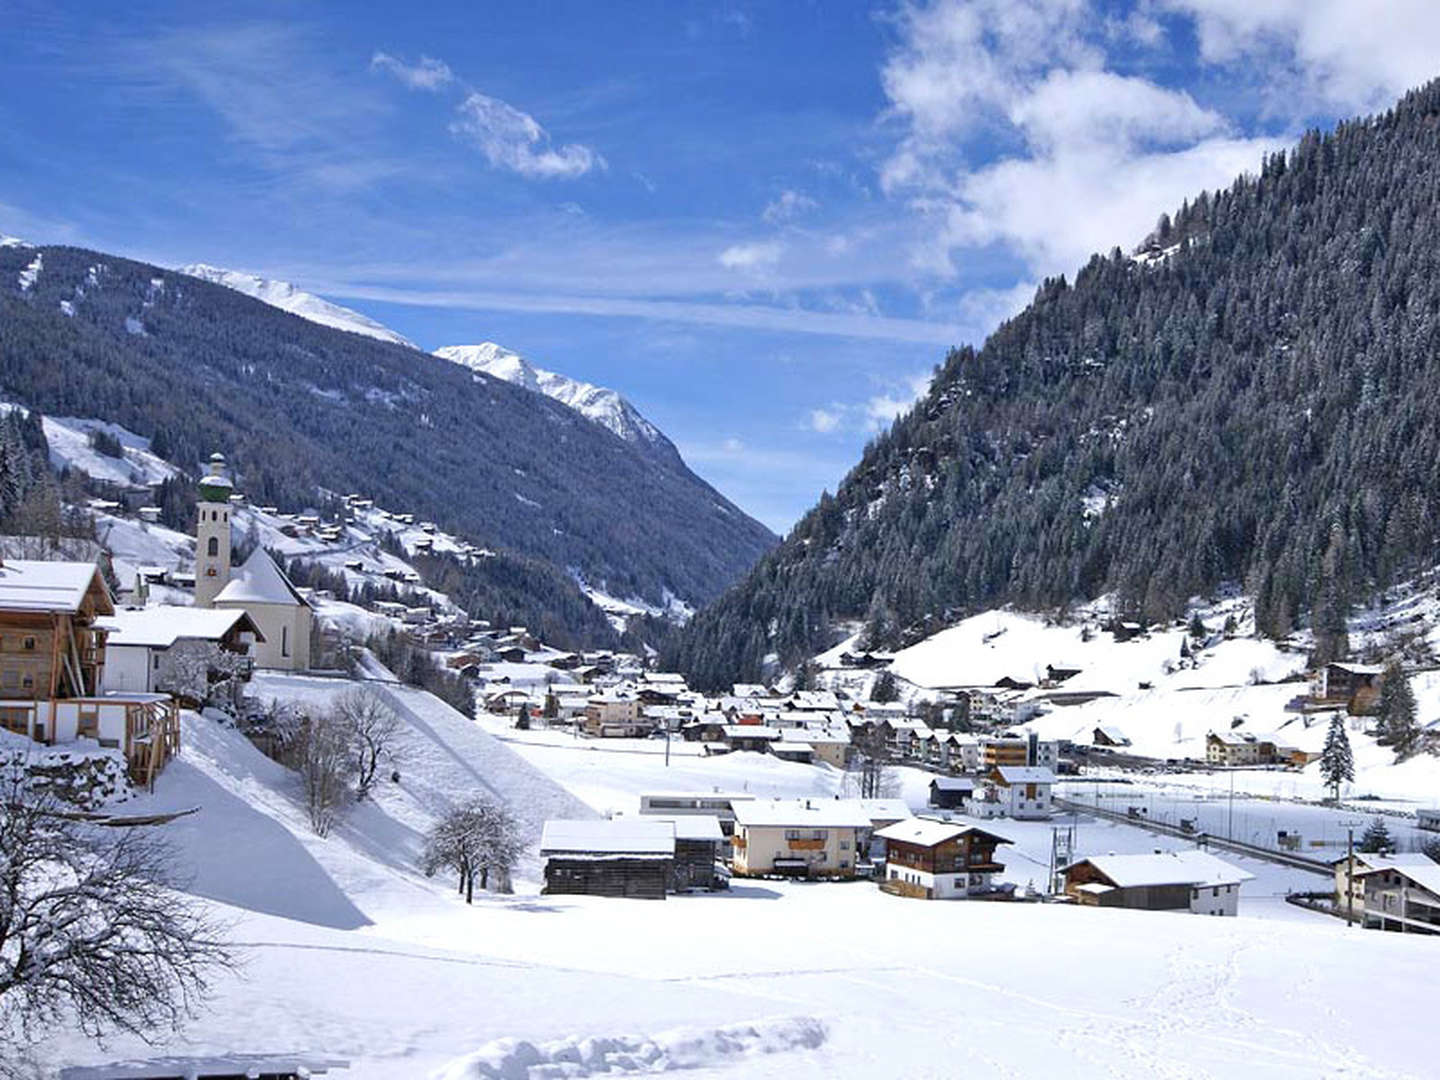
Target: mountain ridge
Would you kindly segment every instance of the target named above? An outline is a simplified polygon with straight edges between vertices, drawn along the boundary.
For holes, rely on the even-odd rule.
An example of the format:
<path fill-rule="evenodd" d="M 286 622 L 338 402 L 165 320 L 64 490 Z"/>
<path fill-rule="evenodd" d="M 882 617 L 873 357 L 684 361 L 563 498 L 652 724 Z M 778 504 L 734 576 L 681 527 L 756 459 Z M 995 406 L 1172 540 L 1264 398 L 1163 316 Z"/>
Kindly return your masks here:
<path fill-rule="evenodd" d="M 473 371 L 493 376 L 557 400 L 610 430 L 622 439 L 679 461 L 679 452 L 660 429 L 640 413 L 630 401 L 617 391 L 534 366 L 520 354 L 493 342 L 486 341 L 476 345 L 445 346 L 434 350 L 432 354 Z"/>

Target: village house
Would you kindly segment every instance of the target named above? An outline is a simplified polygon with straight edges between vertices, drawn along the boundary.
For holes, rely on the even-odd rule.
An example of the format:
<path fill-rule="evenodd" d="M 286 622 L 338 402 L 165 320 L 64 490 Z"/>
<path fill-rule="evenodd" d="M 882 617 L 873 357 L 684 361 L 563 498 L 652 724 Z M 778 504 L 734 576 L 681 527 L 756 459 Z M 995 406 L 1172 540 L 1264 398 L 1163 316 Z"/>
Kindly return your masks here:
<path fill-rule="evenodd" d="M 1156 910 L 1185 910 L 1199 915 L 1236 916 L 1241 885 L 1255 876 L 1205 852 L 1191 850 L 1140 854 L 1091 856 L 1062 868 L 1065 894 L 1081 905 Z"/>
<path fill-rule="evenodd" d="M 929 806 L 939 809 L 961 810 L 966 802 L 974 795 L 975 783 L 972 779 L 957 777 L 936 777 L 931 782 L 929 789 Z"/>
<path fill-rule="evenodd" d="M 809 729 L 800 733 L 798 737 L 809 744 L 813 750 L 815 762 L 826 764 L 838 769 L 844 769 L 851 754 L 851 740 L 847 731 L 842 728 Z"/>
<path fill-rule="evenodd" d="M 1426 858 L 1422 861 L 1385 865 L 1356 873 L 1355 877 L 1363 882 L 1365 895 L 1364 922 L 1365 927 L 1407 933 L 1440 934 L 1440 864 Z"/>
<path fill-rule="evenodd" d="M 1422 808 L 1415 811 L 1417 822 L 1417 828 L 1429 831 L 1440 832 L 1440 808 Z"/>
<path fill-rule="evenodd" d="M 747 725 L 730 725 L 724 728 L 724 740 L 733 751 L 750 751 L 760 753 L 766 753 L 776 743 L 782 739 L 782 732 L 778 729 L 763 726 Z"/>
<path fill-rule="evenodd" d="M 722 713 L 711 713 L 696 718 L 684 724 L 681 731 L 682 737 L 685 741 L 695 741 L 711 744 L 721 743 L 724 739 L 726 730 L 730 725 L 730 719 Z"/>
<path fill-rule="evenodd" d="M 178 661 L 179 654 L 188 648 L 202 650 L 209 646 L 236 657 L 238 674 L 247 675 L 254 644 L 263 637 L 246 612 L 163 606 L 133 610 L 124 610 L 97 620 L 97 626 L 106 630 L 103 683 L 106 691 L 135 691 L 149 693 L 157 691 L 157 679 Z"/>
<path fill-rule="evenodd" d="M 1097 746 L 1115 748 L 1131 747 L 1131 740 L 1118 728 L 1112 725 L 1099 725 L 1094 728 L 1092 735 L 1092 745 Z"/>
<path fill-rule="evenodd" d="M 870 815 L 858 800 L 820 799 L 768 799 L 734 803 L 735 824 L 732 839 L 734 873 L 740 876 L 780 875 L 813 878 L 850 878 L 856 876 L 858 863 L 864 856 L 872 823 Z"/>
<path fill-rule="evenodd" d="M 675 851 L 675 827 L 670 821 L 635 818 L 620 818 L 608 820 L 546 820 L 540 841 L 540 857 L 545 860 L 543 894 L 577 894 L 663 900 L 670 888 Z"/>
<path fill-rule="evenodd" d="M 592 695 L 587 701 L 583 724 L 583 732 L 591 737 L 612 738 L 629 738 L 642 737 L 651 731 L 651 723 L 640 716 L 640 703 L 634 698 L 619 694 Z"/>
<path fill-rule="evenodd" d="M 1357 851 L 1350 855 L 1343 856 L 1331 862 L 1335 880 L 1335 906 L 1339 913 L 1352 915 L 1357 919 L 1363 918 L 1365 901 L 1365 880 L 1361 875 L 1371 870 L 1389 867 L 1432 864 L 1431 860 L 1422 853 L 1374 853 Z"/>
<path fill-rule="evenodd" d="M 1314 703 L 1322 705 L 1344 705 L 1353 713 L 1365 713 L 1377 701 L 1384 676 L 1383 666 L 1338 662 L 1323 665 L 1313 673 L 1310 680 L 1310 695 Z"/>
<path fill-rule="evenodd" d="M 0 727 L 48 746 L 92 738 L 100 747 L 120 750 L 133 780 L 149 784 L 179 747 L 179 715 L 174 701 L 166 695 L 141 692 L 104 692 L 105 630 L 99 621 L 114 614 L 114 604 L 98 568 L 93 562 L 5 560 L 0 563 Z"/>
<path fill-rule="evenodd" d="M 987 786 L 1004 814 L 1016 820 L 1043 820 L 1053 816 L 1052 789 L 1056 778 L 1052 769 L 1036 766 L 997 766 L 987 776 Z"/>
<path fill-rule="evenodd" d="M 1208 764 L 1226 767 L 1238 767 L 1261 764 L 1261 747 L 1259 741 L 1252 735 L 1222 734 L 1211 732 L 1206 736 L 1206 759 Z"/>
<path fill-rule="evenodd" d="M 797 739 L 784 737 L 770 744 L 770 753 L 778 759 L 797 764 L 813 765 L 815 761 L 815 754 L 814 747 L 808 742 Z M 787 731 L 781 735 L 793 734 Z"/>
<path fill-rule="evenodd" d="M 1005 869 L 995 858 L 996 846 L 1012 842 L 996 834 L 971 826 L 922 818 L 908 818 L 879 830 L 874 835 L 884 843 L 885 874 L 880 888 L 897 895 L 927 899 L 960 899 L 994 892 L 993 877 Z"/>

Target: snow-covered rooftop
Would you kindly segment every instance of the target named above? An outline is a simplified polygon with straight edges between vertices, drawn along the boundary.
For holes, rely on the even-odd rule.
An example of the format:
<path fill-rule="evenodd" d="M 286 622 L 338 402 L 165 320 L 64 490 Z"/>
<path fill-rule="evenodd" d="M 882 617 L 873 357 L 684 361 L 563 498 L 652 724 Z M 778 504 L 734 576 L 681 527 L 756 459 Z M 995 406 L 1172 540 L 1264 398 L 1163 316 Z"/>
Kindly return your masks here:
<path fill-rule="evenodd" d="M 740 826 L 865 828 L 872 824 L 871 814 L 859 799 L 759 799 L 749 802 L 737 802 L 732 806 L 736 821 Z"/>
<path fill-rule="evenodd" d="M 1211 886 L 1226 884 L 1237 884 L 1252 879 L 1253 875 L 1206 852 L 1190 850 L 1155 853 L 1093 856 L 1079 860 L 1066 869 L 1088 863 L 1116 886 L 1122 888 L 1169 885 Z"/>
<path fill-rule="evenodd" d="M 0 610 L 11 611 L 75 612 L 82 606 L 87 592 L 98 577 L 98 568 L 91 562 L 7 560 L 0 567 Z"/>
<path fill-rule="evenodd" d="M 257 548 L 240 568 L 234 571 L 230 581 L 215 598 L 215 603 L 261 603 L 309 606 L 264 548 Z"/>
<path fill-rule="evenodd" d="M 258 640 L 265 640 L 244 611 L 172 606 L 159 606 L 136 610 L 122 610 L 97 621 L 98 625 L 110 630 L 109 643 L 114 645 L 168 648 L 181 639 L 220 641 L 238 622 L 245 620 Z"/>
<path fill-rule="evenodd" d="M 674 855 L 675 827 L 671 821 L 646 817 L 603 820 L 551 820 L 544 823 L 540 845 L 541 855 L 573 853 L 624 855 Z"/>
<path fill-rule="evenodd" d="M 1008 839 L 968 825 L 940 821 L 928 818 L 909 818 L 890 825 L 876 831 L 875 836 L 882 839 L 909 843 L 929 847 L 943 843 L 969 833 L 975 833 L 993 837 L 1001 843 L 1012 843 Z"/>
<path fill-rule="evenodd" d="M 1422 855 L 1414 860 L 1394 861 L 1366 870 L 1356 872 L 1355 877 L 1360 878 L 1389 871 L 1397 873 L 1436 895 L 1440 895 L 1440 864 Z"/>
<path fill-rule="evenodd" d="M 1008 785 L 1024 783 L 1051 784 L 1056 783 L 1056 777 L 1053 771 L 1047 767 L 1025 766 L 998 766 L 997 770 L 1003 782 Z"/>

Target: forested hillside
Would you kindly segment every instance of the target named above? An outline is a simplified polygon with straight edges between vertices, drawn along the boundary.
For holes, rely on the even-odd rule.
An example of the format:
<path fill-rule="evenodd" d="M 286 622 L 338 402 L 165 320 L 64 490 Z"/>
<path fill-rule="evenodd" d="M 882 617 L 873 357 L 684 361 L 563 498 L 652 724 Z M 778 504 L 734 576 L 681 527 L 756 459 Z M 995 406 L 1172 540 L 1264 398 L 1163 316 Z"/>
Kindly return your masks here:
<path fill-rule="evenodd" d="M 366 493 L 385 505 L 431 519 L 449 531 L 546 561 L 563 573 L 576 571 L 611 594 L 664 604 L 667 591 L 694 604 L 712 598 L 773 544 L 773 536 L 676 461 L 668 467 L 558 402 L 408 348 L 315 324 L 224 287 L 125 259 L 72 248 L 0 247 L 0 396 L 58 416 L 103 417 L 153 439 L 155 451 L 193 473 L 212 451 L 223 451 L 237 471 L 240 487 L 256 501 L 296 508 L 315 505 L 319 491 Z"/>
<path fill-rule="evenodd" d="M 746 580 L 692 622 L 669 657 L 705 686 L 759 677 L 767 653 L 789 666 L 835 642 L 840 622 L 864 620 L 868 645 L 888 646 L 911 640 L 967 613 L 1005 603 L 1047 610 L 1114 590 L 1123 609 L 1147 620 L 1176 614 L 1191 595 L 1234 581 L 1256 597 L 1260 629 L 1279 636 L 1313 614 L 1321 649 L 1341 649 L 1344 611 L 1372 590 L 1436 560 L 1440 512 L 1440 84 L 1431 83 L 1386 114 L 1311 136 L 1224 191 L 1202 194 L 1162 221 L 1136 257 L 1096 255 L 1073 281 L 1047 280 L 1028 309 L 996 331 L 980 350 L 960 349 L 946 357 L 925 397 L 870 447 L 833 497 L 827 494 Z"/>

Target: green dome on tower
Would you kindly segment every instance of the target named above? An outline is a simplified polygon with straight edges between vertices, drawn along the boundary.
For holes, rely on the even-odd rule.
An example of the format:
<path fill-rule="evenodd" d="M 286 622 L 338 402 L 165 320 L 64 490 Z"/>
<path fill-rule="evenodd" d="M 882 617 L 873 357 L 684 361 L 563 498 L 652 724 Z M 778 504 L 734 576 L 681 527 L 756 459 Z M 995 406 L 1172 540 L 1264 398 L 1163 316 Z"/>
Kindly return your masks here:
<path fill-rule="evenodd" d="M 202 501 L 217 503 L 227 503 L 233 491 L 233 482 L 223 474 L 225 459 L 220 453 L 211 454 L 209 465 L 211 472 L 200 479 L 199 491 Z"/>

